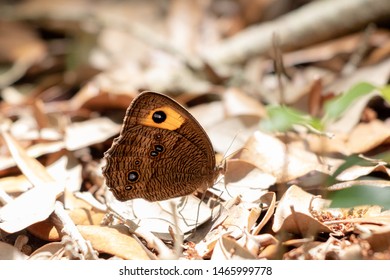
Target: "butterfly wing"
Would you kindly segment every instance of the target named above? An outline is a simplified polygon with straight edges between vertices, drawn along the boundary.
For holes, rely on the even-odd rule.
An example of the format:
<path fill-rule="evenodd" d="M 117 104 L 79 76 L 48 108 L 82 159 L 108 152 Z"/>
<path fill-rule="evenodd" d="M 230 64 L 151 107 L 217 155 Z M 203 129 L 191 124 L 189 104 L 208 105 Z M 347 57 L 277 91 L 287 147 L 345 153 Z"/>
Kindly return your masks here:
<path fill-rule="evenodd" d="M 111 148 L 105 153 L 106 165 L 103 169 L 103 174 L 106 179 L 106 183 L 117 199 L 123 201 L 136 198 L 143 198 L 150 201 L 163 200 L 192 193 L 198 188 L 210 187 L 216 179 L 215 156 L 211 143 L 206 133 L 200 125 L 187 110 L 172 99 L 164 95 L 153 92 L 143 92 L 134 100 L 127 110 L 120 136 L 115 139 Z"/>

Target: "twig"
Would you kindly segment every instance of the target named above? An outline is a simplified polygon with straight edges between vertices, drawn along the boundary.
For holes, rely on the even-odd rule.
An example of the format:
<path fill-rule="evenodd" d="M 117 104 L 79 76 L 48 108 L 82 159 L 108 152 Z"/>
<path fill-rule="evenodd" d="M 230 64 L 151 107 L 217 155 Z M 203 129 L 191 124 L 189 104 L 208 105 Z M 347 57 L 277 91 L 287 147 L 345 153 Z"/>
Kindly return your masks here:
<path fill-rule="evenodd" d="M 349 60 L 342 69 L 341 74 L 345 76 L 350 74 L 356 69 L 366 53 L 367 53 L 369 45 L 370 37 L 373 33 L 375 29 L 374 25 L 369 25 L 366 29 L 362 37 L 361 36 L 360 44 L 358 44 L 355 52 L 353 52 Z"/>
<path fill-rule="evenodd" d="M 61 228 L 61 232 L 63 236 L 67 236 L 73 241 L 72 243 L 77 246 L 76 249 L 76 254 L 79 253 L 81 258 L 90 259 L 99 259 L 96 253 L 93 249 L 89 241 L 86 241 L 82 236 L 78 230 L 76 226 L 65 210 L 62 203 L 56 200 L 54 212 L 52 213 L 51 217 L 55 225 Z"/>
<path fill-rule="evenodd" d="M 125 218 L 108 203 L 107 204 L 107 208 L 119 219 L 125 223 L 128 227 L 130 232 L 143 239 L 147 242 L 147 246 L 155 250 L 159 253 L 159 258 L 162 259 L 175 259 L 174 255 L 170 249 L 158 238 L 152 233 L 150 231 L 146 230 L 134 222 L 130 220 Z"/>
<path fill-rule="evenodd" d="M 227 39 L 212 49 L 208 48 L 204 55 L 212 65 L 229 64 L 244 62 L 249 58 L 258 55 L 266 54 L 271 49 L 272 43 L 272 34 L 278 33 L 280 37 L 282 46 L 284 50 L 289 50 L 296 49 L 336 37 L 362 28 L 375 21 L 389 16 L 390 12 L 390 0 L 324 0 L 322 1 L 314 1 L 271 22 L 261 24 L 245 29 L 233 37 Z"/>

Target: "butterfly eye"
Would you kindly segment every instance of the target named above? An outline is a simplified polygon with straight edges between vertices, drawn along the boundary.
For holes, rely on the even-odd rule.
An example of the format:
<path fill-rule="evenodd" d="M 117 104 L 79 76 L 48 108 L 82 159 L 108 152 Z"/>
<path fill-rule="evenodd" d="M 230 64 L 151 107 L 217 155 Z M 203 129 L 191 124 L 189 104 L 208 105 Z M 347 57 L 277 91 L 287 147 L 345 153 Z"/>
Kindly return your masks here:
<path fill-rule="evenodd" d="M 125 187 L 125 190 L 129 191 L 133 189 L 133 188 L 134 187 L 129 185 Z"/>
<path fill-rule="evenodd" d="M 158 111 L 154 112 L 152 116 L 152 120 L 156 123 L 161 123 L 165 121 L 167 117 L 166 113 L 163 111 Z"/>
<path fill-rule="evenodd" d="M 150 154 L 153 158 L 154 157 L 158 156 L 158 152 L 154 150 L 150 152 Z"/>
<path fill-rule="evenodd" d="M 140 165 L 141 163 L 142 162 L 138 159 L 137 158 L 134 162 L 135 165 Z"/>
<path fill-rule="evenodd" d="M 135 182 L 137 181 L 139 177 L 139 173 L 136 171 L 130 171 L 128 174 L 128 180 L 131 182 Z M 126 188 L 127 190 L 127 187 Z"/>

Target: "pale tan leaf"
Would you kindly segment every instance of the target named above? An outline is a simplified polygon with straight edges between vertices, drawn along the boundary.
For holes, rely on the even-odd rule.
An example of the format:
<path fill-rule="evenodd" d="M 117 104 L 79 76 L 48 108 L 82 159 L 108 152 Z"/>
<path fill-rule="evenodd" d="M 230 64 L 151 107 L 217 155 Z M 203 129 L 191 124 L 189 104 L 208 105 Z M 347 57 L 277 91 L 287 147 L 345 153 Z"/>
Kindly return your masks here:
<path fill-rule="evenodd" d="M 120 129 L 120 125 L 115 123 L 111 119 L 104 117 L 93 119 L 87 121 L 74 123 L 66 128 L 66 132 L 65 143 L 67 150 L 71 151 L 83 148 L 98 143 L 100 143 L 114 136 L 119 133 Z"/>
<path fill-rule="evenodd" d="M 3 131 L 2 136 L 17 164 L 24 174 L 35 187 L 19 196 L 13 201 L 7 204 L 0 209 L 0 228 L 10 233 L 18 231 L 32 224 L 45 219 L 53 212 L 56 199 L 63 191 L 64 186 L 54 180 L 43 166 L 36 160 L 28 156 L 25 150 L 14 140 L 12 136 Z"/>
<path fill-rule="evenodd" d="M 276 205 L 276 194 L 273 192 L 268 192 L 260 197 L 259 202 L 268 208 L 266 213 L 263 217 L 261 221 L 254 228 L 250 227 L 247 228 L 250 228 L 253 235 L 258 235 L 261 230 L 268 222 L 274 214 L 275 209 Z"/>
<path fill-rule="evenodd" d="M 0 241 L 0 260 L 23 260 L 27 259 L 27 256 L 20 251 L 15 247 L 7 243 Z"/>
<path fill-rule="evenodd" d="M 0 209 L 0 228 L 9 233 L 13 233 L 25 228 L 30 225 L 47 218 L 54 210 L 54 203 L 56 199 L 56 193 L 51 190 L 56 188 L 52 186 L 42 186 L 40 187 L 35 187 L 19 196 L 13 201 L 9 203 Z"/>
<path fill-rule="evenodd" d="M 242 148 L 244 144 L 253 132 L 257 130 L 260 119 L 258 116 L 249 115 L 239 115 L 241 116 L 227 117 L 222 121 L 211 126 L 206 128 L 206 131 L 210 139 L 213 144 L 214 149 L 218 152 L 222 154 L 230 154 L 236 152 Z"/>
<path fill-rule="evenodd" d="M 390 143 L 390 127 L 379 120 L 374 120 L 368 123 L 359 123 L 351 132 L 349 136 L 347 144 L 351 152 L 357 154 L 366 152 L 382 144 Z"/>
<path fill-rule="evenodd" d="M 302 143 L 292 143 L 287 146 L 277 138 L 259 131 L 256 131 L 250 139 L 249 139 L 239 155 L 240 159 L 250 162 L 257 166 L 260 170 L 273 176 L 276 178 L 276 182 L 280 183 L 288 181 L 304 175 L 312 171 L 319 171 L 324 173 L 328 173 L 335 169 L 340 163 L 340 161 L 334 159 L 326 158 L 319 159 L 317 155 L 304 149 Z"/>
<path fill-rule="evenodd" d="M 223 95 L 224 105 L 227 116 L 235 116 L 246 115 L 257 116 L 261 118 L 266 116 L 266 112 L 264 106 L 257 100 L 244 93 L 243 91 L 237 88 L 228 88 Z"/>
<path fill-rule="evenodd" d="M 221 197 L 226 200 L 237 195 L 241 195 L 243 201 L 249 201 L 247 202 L 258 200 L 261 195 L 267 192 L 268 188 L 275 183 L 275 177 L 264 172 L 259 169 L 251 163 L 244 160 L 236 159 L 230 159 L 226 161 L 226 171 L 224 175 L 224 179 L 225 185 L 221 190 L 222 194 Z"/>
<path fill-rule="evenodd" d="M 365 166 L 357 164 L 350 167 L 344 170 L 339 174 L 336 176 L 337 180 L 344 181 L 350 181 L 369 174 L 373 172 L 382 172 L 388 176 L 390 176 L 390 169 L 385 165 L 388 165 L 384 162 L 380 162 L 378 163 L 372 162 L 372 166 Z"/>
<path fill-rule="evenodd" d="M 243 260 L 256 259 L 256 255 L 254 255 L 248 250 L 239 245 L 235 240 L 231 238 L 226 236 L 222 236 L 218 241 L 215 246 L 214 251 L 212 255 L 211 260 L 216 260 L 220 261 L 225 260 Z"/>
<path fill-rule="evenodd" d="M 175 225 L 175 220 L 177 221 L 177 225 L 181 233 L 186 233 L 210 219 L 211 215 L 211 209 L 204 203 L 194 196 L 186 196 L 158 202 L 151 202 L 141 199 L 136 199 L 132 201 L 133 209 L 133 213 L 138 222 L 139 226 L 150 231 L 169 238 L 168 231 L 169 226 Z M 172 204 L 173 206 L 175 212 L 172 212 Z"/>
<path fill-rule="evenodd" d="M 65 250 L 64 249 L 64 244 L 61 242 L 52 242 L 42 246 L 33 252 L 29 257 L 29 259 L 38 260 L 49 260 L 54 258 L 52 257 L 56 256 L 60 257 L 60 252 Z"/>
<path fill-rule="evenodd" d="M 311 210 L 321 209 L 329 204 L 330 202 L 320 198 L 318 198 L 304 191 L 297 186 L 294 185 L 288 188 L 288 189 L 281 199 L 276 210 L 272 230 L 276 232 L 285 231 L 298 234 L 305 236 L 310 235 L 314 235 L 320 232 L 331 232 L 330 228 L 325 225 L 313 217 Z"/>
<path fill-rule="evenodd" d="M 123 226 L 112 227 L 94 226 L 85 226 L 79 225 L 77 227 L 81 234 L 84 238 L 92 243 L 92 247 L 99 252 L 106 253 L 125 259 L 130 260 L 148 260 L 149 258 L 143 247 L 139 244 L 137 240 L 130 236 L 127 227 Z"/>

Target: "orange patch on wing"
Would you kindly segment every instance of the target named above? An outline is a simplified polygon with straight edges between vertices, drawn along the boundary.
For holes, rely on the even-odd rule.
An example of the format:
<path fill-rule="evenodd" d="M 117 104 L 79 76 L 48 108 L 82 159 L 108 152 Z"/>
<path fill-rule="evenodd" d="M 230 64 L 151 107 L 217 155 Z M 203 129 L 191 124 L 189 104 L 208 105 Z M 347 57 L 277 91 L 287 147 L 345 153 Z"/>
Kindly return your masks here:
<path fill-rule="evenodd" d="M 162 106 L 164 107 L 157 108 L 151 111 L 146 118 L 141 120 L 141 124 L 148 126 L 166 129 L 169 130 L 175 130 L 181 127 L 181 126 L 186 120 L 185 118 L 176 111 L 170 107 L 168 106 Z M 157 123 L 153 121 L 153 114 L 157 111 L 164 111 L 167 117 L 165 121 L 161 123 Z"/>

